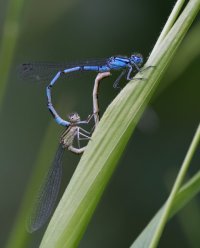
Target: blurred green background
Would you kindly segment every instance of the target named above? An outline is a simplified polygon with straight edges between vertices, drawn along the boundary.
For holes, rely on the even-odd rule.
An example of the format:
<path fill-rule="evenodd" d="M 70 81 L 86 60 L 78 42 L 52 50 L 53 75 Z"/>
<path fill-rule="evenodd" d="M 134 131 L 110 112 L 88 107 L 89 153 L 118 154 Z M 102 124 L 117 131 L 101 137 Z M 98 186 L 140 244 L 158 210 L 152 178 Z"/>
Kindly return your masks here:
<path fill-rule="evenodd" d="M 54 123 L 46 108 L 45 85 L 41 83 L 24 81 L 20 78 L 16 69 L 18 64 L 29 61 L 73 61 L 89 58 L 103 58 L 118 54 L 129 55 L 136 51 L 142 53 L 147 58 L 173 6 L 176 1 L 142 0 L 112 0 L 108 1 L 88 0 L 83 1 L 75 0 L 63 1 L 31 0 L 22 2 L 18 23 L 19 29 L 8 30 L 12 34 L 18 37 L 1 106 L 0 137 L 0 193 L 1 197 L 0 210 L 0 247 L 4 247 L 9 237 L 20 207 L 45 137 L 48 129 L 52 130 L 52 135 L 43 155 L 47 160 L 53 157 L 54 146 L 59 140 L 59 135 L 63 129 Z M 161 84 L 160 90 L 151 103 L 151 107 L 140 123 L 130 142 L 108 187 L 80 244 L 80 248 L 89 247 L 129 247 L 134 240 L 165 201 L 191 140 L 199 121 L 200 111 L 199 99 L 200 85 L 200 76 L 199 72 L 200 60 L 200 55 L 196 52 L 183 72 L 173 78 L 172 74 L 176 75 L 176 71 L 181 70 L 182 63 L 176 62 L 176 58 L 181 57 L 183 62 L 187 61 L 188 56 L 185 49 L 180 48 L 172 66 Z M 160 247 L 199 247 L 200 241 L 199 231 L 200 225 L 199 196 L 182 210 L 179 215 L 169 222 L 160 243 Z M 94 75 L 65 80 L 54 89 L 54 102 L 65 119 L 66 114 L 76 110 L 84 120 L 92 110 L 92 100 L 91 95 Z M 116 75 L 115 72 L 112 77 L 102 83 L 99 99 L 102 114 L 108 104 L 119 93 L 111 87 Z M 62 193 L 68 182 L 80 158 L 66 152 L 64 159 L 64 170 L 62 186 Z M 4 37 L 4 28 L 9 2 L 4 0 L 0 4 L 0 43 Z M 38 247 L 45 228 L 29 236 L 29 244 L 23 247 Z M 197 153 L 192 164 L 191 175 L 199 169 L 200 157 Z M 200 31 L 199 19 L 192 26 Z M 0 84 L 4 84 L 2 80 L 0 73 Z"/>

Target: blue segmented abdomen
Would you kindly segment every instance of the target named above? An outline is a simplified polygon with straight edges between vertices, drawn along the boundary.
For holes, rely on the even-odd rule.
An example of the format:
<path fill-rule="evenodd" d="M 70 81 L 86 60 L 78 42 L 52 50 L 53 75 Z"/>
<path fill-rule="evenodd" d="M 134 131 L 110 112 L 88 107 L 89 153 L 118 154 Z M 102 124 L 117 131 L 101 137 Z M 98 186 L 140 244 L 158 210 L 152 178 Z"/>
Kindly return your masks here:
<path fill-rule="evenodd" d="M 105 72 L 110 71 L 110 68 L 106 65 L 102 65 L 104 66 L 83 66 L 83 69 L 81 70 L 88 71 L 92 71 L 101 72 Z"/>
<path fill-rule="evenodd" d="M 60 117 L 54 108 L 52 103 L 51 100 L 51 90 L 52 86 L 50 84 L 49 87 L 48 85 L 46 89 L 47 101 L 47 106 L 50 112 L 57 124 L 61 125 L 66 127 L 70 125 L 70 122 L 66 121 Z"/>

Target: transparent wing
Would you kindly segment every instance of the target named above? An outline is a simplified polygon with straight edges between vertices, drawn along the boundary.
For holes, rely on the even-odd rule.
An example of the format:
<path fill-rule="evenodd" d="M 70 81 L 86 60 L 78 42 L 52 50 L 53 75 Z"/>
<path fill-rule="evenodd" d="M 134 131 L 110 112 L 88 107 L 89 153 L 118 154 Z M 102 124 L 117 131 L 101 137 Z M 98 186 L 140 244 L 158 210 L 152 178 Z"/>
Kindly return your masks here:
<path fill-rule="evenodd" d="M 31 62 L 20 64 L 18 68 L 19 73 L 21 77 L 21 78 L 26 79 L 32 80 L 45 81 L 51 79 L 59 71 L 61 71 L 65 69 L 70 68 L 77 66 L 91 65 L 91 66 L 95 65 L 99 66 L 104 65 L 107 61 L 107 59 L 98 59 L 94 60 L 87 60 L 78 62 L 66 63 L 56 63 L 36 62 Z M 64 77 L 74 75 L 80 73 L 76 71 L 77 72 L 72 72 L 69 74 L 61 75 Z"/>
<path fill-rule="evenodd" d="M 42 227 L 52 213 L 59 191 L 61 181 L 62 171 L 62 160 L 64 149 L 63 150 L 61 143 L 58 148 L 53 162 L 51 167 L 46 175 L 45 181 L 40 189 L 39 193 L 34 206 L 33 209 L 32 214 L 28 220 L 27 225 L 27 230 L 31 233 L 37 230 Z"/>

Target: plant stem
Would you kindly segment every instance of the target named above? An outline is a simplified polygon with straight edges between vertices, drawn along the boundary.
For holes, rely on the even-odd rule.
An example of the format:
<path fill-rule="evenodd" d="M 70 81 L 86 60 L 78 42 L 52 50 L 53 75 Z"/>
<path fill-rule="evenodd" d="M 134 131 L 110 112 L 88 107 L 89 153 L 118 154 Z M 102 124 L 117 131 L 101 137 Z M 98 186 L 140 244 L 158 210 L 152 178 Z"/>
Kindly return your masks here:
<path fill-rule="evenodd" d="M 165 37 L 170 30 L 178 16 L 178 14 L 179 14 L 182 7 L 185 1 L 186 0 L 178 0 L 175 5 L 165 25 L 155 45 L 151 53 L 153 53 L 157 48 L 161 42 Z"/>
<path fill-rule="evenodd" d="M 3 32 L 1 44 L 0 49 L 0 109 L 2 104 L 4 98 L 6 89 L 6 85 L 13 58 L 18 37 L 19 33 L 19 24 L 20 16 L 23 6 L 24 0 L 11 0 L 8 2 L 8 6 L 5 23 L 3 28 Z"/>
<path fill-rule="evenodd" d="M 164 211 L 159 222 L 157 227 L 153 238 L 150 244 L 150 248 L 154 248 L 157 247 L 157 246 L 165 225 L 166 224 L 170 214 L 171 209 L 174 203 L 176 195 L 180 188 L 185 176 L 188 169 L 193 156 L 195 151 L 196 150 L 200 140 L 200 123 L 199 125 L 193 139 L 185 158 L 182 165 L 177 177 L 177 178 L 171 192 L 169 197 L 164 207 Z"/>

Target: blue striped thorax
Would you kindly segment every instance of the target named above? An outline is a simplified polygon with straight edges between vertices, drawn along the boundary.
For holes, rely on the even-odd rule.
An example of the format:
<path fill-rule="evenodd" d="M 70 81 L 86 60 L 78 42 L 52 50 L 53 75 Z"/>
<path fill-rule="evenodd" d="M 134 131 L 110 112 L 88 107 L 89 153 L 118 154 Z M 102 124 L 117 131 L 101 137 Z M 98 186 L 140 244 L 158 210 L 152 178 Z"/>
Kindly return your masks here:
<path fill-rule="evenodd" d="M 136 66 L 140 67 L 141 66 L 143 62 L 143 58 L 141 54 L 132 54 L 130 58 L 121 56 L 117 56 L 109 58 L 107 63 L 111 70 L 119 70 L 132 66 Z"/>

